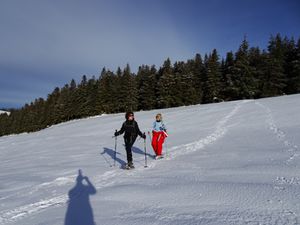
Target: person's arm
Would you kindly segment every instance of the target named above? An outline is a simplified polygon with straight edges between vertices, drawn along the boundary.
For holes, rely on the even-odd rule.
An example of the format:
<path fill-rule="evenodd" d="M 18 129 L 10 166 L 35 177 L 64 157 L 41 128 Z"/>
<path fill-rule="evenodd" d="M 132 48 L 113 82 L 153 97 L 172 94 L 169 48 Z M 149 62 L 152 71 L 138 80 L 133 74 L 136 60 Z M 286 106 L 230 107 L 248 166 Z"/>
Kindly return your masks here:
<path fill-rule="evenodd" d="M 125 121 L 122 125 L 121 129 L 120 130 L 120 131 L 115 132 L 115 136 L 117 136 L 124 133 L 125 129 Z"/>
<path fill-rule="evenodd" d="M 88 190 L 89 194 L 96 194 L 96 192 L 97 192 L 95 187 L 93 185 L 89 180 L 88 177 L 85 176 L 84 178 L 86 181 L 88 185 Z"/>
<path fill-rule="evenodd" d="M 136 130 L 138 135 L 143 138 L 146 138 L 146 135 L 141 132 L 139 128 L 138 123 L 135 121 Z"/>
<path fill-rule="evenodd" d="M 167 128 L 165 124 L 163 123 L 162 122 L 162 127 L 163 131 L 167 131 Z"/>

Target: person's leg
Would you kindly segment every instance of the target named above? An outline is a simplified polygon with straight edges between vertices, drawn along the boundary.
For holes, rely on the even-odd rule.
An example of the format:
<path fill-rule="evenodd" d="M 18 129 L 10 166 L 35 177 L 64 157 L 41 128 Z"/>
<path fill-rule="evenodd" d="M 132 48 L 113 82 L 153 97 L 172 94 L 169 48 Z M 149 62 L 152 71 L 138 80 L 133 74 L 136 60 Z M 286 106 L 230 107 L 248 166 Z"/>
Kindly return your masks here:
<path fill-rule="evenodd" d="M 131 147 L 132 149 L 132 142 L 131 144 L 130 140 L 125 139 L 125 146 L 127 158 L 127 163 L 129 163 L 127 164 L 132 163 L 133 159 L 132 158 L 132 152 Z"/>
<path fill-rule="evenodd" d="M 132 157 L 132 149 L 131 151 L 132 146 L 131 145 L 127 145 L 126 147 L 127 159 L 128 165 L 130 162 L 131 164 L 133 160 Z"/>
<path fill-rule="evenodd" d="M 158 143 L 157 142 L 158 132 L 153 131 L 152 134 L 152 147 L 156 155 L 158 154 L 157 151 Z"/>
<path fill-rule="evenodd" d="M 158 145 L 157 150 L 157 155 L 160 155 L 158 156 L 162 155 L 162 147 L 165 137 L 163 133 L 164 132 L 159 132 L 159 134 L 157 140 L 157 147 Z"/>

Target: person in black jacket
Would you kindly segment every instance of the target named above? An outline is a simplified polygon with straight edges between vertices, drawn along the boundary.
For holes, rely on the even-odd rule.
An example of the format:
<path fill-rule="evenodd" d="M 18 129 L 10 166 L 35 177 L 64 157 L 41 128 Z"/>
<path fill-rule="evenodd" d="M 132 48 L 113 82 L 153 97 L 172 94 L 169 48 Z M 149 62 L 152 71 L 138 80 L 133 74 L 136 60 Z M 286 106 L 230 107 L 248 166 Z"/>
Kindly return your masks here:
<path fill-rule="evenodd" d="M 125 131 L 124 138 L 126 151 L 127 155 L 127 158 L 128 164 L 125 166 L 129 168 L 134 168 L 132 155 L 132 151 L 131 149 L 138 135 L 145 139 L 146 137 L 145 133 L 142 133 L 139 128 L 138 124 L 134 119 L 134 113 L 132 112 L 127 112 L 125 115 L 126 120 L 119 131 L 116 131 L 114 135 L 117 136 L 124 133 Z"/>

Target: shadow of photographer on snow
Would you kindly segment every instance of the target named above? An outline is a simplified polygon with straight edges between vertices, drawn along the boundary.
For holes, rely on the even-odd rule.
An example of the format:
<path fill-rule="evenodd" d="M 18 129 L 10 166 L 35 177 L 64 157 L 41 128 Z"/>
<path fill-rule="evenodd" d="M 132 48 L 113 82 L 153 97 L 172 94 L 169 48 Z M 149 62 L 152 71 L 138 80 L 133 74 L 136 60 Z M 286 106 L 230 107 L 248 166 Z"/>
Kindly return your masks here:
<path fill-rule="evenodd" d="M 64 225 L 95 225 L 93 211 L 90 202 L 89 196 L 92 195 L 96 194 L 96 189 L 90 181 L 88 177 L 82 175 L 82 172 L 79 168 L 78 173 L 78 175 L 76 179 L 76 185 L 70 190 L 68 194 L 69 198 L 68 202 L 68 206 L 65 217 L 65 221 Z"/>

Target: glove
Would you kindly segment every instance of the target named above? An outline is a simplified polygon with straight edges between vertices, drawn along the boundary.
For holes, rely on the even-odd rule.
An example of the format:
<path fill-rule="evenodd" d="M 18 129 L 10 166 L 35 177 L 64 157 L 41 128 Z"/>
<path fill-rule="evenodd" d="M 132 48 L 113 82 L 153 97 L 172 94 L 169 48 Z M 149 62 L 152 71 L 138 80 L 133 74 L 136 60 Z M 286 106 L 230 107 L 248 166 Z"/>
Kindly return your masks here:
<path fill-rule="evenodd" d="M 114 136 L 118 136 L 119 134 L 120 133 L 116 131 L 114 134 Z"/>
<path fill-rule="evenodd" d="M 146 136 L 144 132 L 141 137 L 144 139 L 146 139 Z"/>

